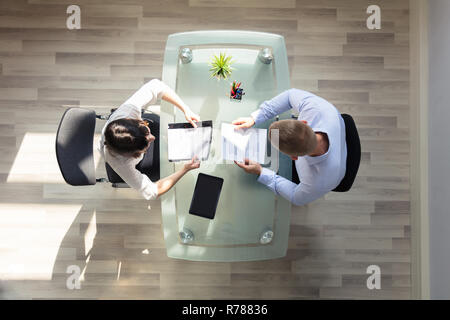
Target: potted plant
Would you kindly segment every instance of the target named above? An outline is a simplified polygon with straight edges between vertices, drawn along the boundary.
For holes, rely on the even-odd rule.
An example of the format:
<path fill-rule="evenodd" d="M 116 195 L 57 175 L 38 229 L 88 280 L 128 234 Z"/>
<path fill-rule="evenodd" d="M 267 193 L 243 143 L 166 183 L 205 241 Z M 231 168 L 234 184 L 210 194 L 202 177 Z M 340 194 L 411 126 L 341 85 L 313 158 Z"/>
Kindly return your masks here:
<path fill-rule="evenodd" d="M 233 69 L 230 65 L 235 61 L 231 61 L 232 57 L 233 56 L 228 56 L 224 53 L 221 52 L 219 55 L 220 56 L 214 55 L 209 65 L 211 66 L 210 70 L 209 70 L 211 73 L 211 77 L 216 77 L 218 80 L 223 79 L 227 79 L 231 74 Z"/>

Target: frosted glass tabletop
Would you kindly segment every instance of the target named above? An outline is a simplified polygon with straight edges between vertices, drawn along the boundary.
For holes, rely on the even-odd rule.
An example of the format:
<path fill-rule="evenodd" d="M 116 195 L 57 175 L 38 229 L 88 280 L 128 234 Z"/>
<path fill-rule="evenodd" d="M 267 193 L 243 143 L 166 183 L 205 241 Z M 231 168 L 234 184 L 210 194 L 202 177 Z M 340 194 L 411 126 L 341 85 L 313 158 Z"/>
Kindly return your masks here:
<path fill-rule="evenodd" d="M 221 159 L 221 123 L 229 123 L 236 118 L 249 116 L 264 101 L 273 97 L 283 90 L 288 82 L 288 74 L 281 78 L 277 73 L 277 63 L 283 63 L 286 54 L 281 54 L 278 62 L 276 51 L 269 44 L 263 45 L 243 43 L 239 44 L 201 43 L 187 46 L 192 50 L 192 61 L 184 63 L 178 58 L 178 54 L 185 46 L 175 46 L 173 66 L 167 59 L 171 59 L 169 38 L 166 53 L 164 67 L 174 72 L 165 73 L 167 79 L 163 76 L 163 81 L 173 87 L 186 104 L 204 120 L 213 120 L 213 135 L 209 159 L 202 162 L 199 169 L 188 172 L 162 200 L 162 209 L 165 238 L 168 256 L 176 258 L 205 261 L 234 261 L 268 259 L 283 256 L 286 252 L 289 229 L 290 205 L 286 200 L 278 197 L 257 181 L 257 177 L 246 173 L 232 162 Z M 198 173 L 204 173 L 222 178 L 224 181 L 214 220 L 190 214 L 189 209 Z M 161 118 L 161 177 L 166 176 L 181 168 L 183 163 L 167 162 L 167 125 L 172 122 L 185 122 L 184 114 L 163 102 Z M 211 57 L 223 53 L 233 56 L 233 71 L 229 79 L 218 80 L 210 77 L 209 64 Z M 290 179 L 291 163 L 287 157 L 281 156 L 267 143 L 268 154 L 264 166 L 274 169 Z M 240 82 L 245 94 L 240 102 L 229 98 L 232 80 Z M 262 63 L 257 56 L 262 48 L 268 48 L 274 52 L 274 60 L 268 64 Z M 261 237 L 265 231 L 273 231 L 273 239 L 268 243 L 261 243 Z M 270 120 L 258 127 L 268 128 Z M 287 113 L 280 118 L 288 118 Z"/>

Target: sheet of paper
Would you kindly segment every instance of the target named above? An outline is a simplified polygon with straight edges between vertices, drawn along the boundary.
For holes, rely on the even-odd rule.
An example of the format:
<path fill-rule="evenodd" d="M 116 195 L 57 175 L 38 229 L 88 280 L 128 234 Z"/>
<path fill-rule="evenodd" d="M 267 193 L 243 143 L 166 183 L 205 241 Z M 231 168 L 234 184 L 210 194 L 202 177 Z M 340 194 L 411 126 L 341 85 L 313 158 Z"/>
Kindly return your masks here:
<path fill-rule="evenodd" d="M 242 161 L 246 158 L 257 162 L 261 164 L 265 162 L 266 149 L 267 145 L 267 130 L 254 128 L 246 129 L 236 130 L 234 125 L 226 123 L 222 123 L 221 127 L 222 143 L 222 160 Z"/>
<path fill-rule="evenodd" d="M 186 128 L 168 129 L 168 159 L 174 161 L 187 160 L 191 159 L 195 156 L 200 160 L 207 160 L 209 154 L 212 131 L 212 127 L 201 127 L 197 128 L 192 128 L 184 129 Z"/>

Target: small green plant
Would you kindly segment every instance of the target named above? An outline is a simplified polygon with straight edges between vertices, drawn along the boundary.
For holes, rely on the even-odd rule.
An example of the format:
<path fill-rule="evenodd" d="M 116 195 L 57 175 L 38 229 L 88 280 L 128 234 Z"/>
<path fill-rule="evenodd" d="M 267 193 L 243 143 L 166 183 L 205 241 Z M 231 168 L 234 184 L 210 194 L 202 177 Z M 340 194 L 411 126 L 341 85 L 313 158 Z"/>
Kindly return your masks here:
<path fill-rule="evenodd" d="M 233 56 L 228 56 L 227 57 L 225 53 L 220 53 L 219 56 L 215 55 L 214 56 L 211 61 L 209 65 L 211 66 L 210 70 L 211 74 L 211 77 L 215 77 L 220 80 L 221 78 L 226 79 L 231 75 L 233 69 L 230 65 L 235 61 L 231 61 L 232 57 Z"/>

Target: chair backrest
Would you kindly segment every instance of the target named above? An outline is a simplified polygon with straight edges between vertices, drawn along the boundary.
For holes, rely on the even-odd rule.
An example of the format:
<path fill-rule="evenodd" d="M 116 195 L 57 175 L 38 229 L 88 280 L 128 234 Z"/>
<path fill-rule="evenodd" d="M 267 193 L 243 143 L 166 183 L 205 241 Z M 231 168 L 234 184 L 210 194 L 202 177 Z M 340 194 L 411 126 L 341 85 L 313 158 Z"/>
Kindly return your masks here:
<path fill-rule="evenodd" d="M 160 151 L 159 147 L 160 139 L 160 116 L 156 114 L 152 113 L 143 113 L 141 118 L 148 121 L 151 132 L 155 137 L 155 141 L 151 143 L 149 147 L 144 155 L 143 159 L 136 165 L 136 169 L 142 173 L 146 175 L 153 181 L 158 181 L 160 178 Z M 115 172 L 107 162 L 105 162 L 105 165 L 108 178 L 108 181 L 113 183 L 113 187 L 120 183 L 120 184 L 125 183 L 121 177 Z"/>
<path fill-rule="evenodd" d="M 136 169 L 142 173 L 146 175 L 153 181 L 158 181 L 160 178 L 160 116 L 156 114 L 150 113 L 146 113 L 142 115 L 142 118 L 148 121 L 151 132 L 155 137 L 155 141 L 151 144 L 149 148 L 145 154 L 141 162 L 136 165 Z"/>
<path fill-rule="evenodd" d="M 355 123 L 353 119 L 350 115 L 346 114 L 341 114 L 345 124 L 346 138 L 347 151 L 346 172 L 344 177 L 340 184 L 332 191 L 339 192 L 346 192 L 350 190 L 356 177 L 359 168 L 361 156 L 361 146 L 358 132 Z"/>
<path fill-rule="evenodd" d="M 76 186 L 85 185 L 94 185 L 96 182 L 95 171 L 95 167 L 93 155 L 93 140 L 95 127 L 96 117 L 95 111 L 79 108 L 68 108 L 65 112 L 62 117 L 59 125 L 56 137 L 56 155 L 59 167 L 64 179 L 68 184 Z"/>

